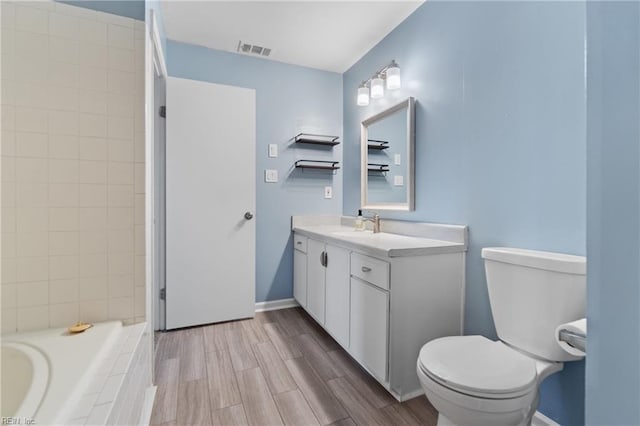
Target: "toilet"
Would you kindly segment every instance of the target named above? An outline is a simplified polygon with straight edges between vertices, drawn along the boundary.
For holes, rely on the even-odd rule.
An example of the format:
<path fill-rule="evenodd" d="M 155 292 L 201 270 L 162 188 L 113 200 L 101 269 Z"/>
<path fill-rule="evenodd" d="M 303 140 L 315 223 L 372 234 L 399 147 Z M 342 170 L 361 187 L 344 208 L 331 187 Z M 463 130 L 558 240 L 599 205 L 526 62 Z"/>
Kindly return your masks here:
<path fill-rule="evenodd" d="M 455 336 L 439 338 L 425 344 L 420 351 L 417 363 L 417 374 L 428 399 L 439 412 L 438 425 L 528 425 L 536 411 L 539 400 L 539 386 L 545 378 L 561 370 L 564 362 L 579 360 L 583 358 L 564 351 L 555 340 L 556 328 L 561 324 L 585 317 L 586 295 L 586 259 L 580 256 L 511 248 L 484 248 L 482 252 L 492 313 L 499 341 L 493 341 L 482 336 Z"/>

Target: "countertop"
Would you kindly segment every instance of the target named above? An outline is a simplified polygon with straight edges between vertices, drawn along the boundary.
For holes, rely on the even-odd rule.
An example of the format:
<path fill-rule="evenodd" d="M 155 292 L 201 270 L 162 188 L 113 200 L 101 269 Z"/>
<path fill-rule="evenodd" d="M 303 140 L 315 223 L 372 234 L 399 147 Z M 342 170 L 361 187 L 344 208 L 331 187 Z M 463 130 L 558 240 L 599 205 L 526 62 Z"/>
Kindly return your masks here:
<path fill-rule="evenodd" d="M 304 225 L 302 226 L 294 226 L 293 230 L 297 233 L 311 238 L 331 243 L 343 247 L 380 257 L 399 257 L 462 252 L 466 251 L 466 244 L 459 242 L 454 242 L 435 239 L 382 232 L 375 234 L 370 231 L 355 231 L 353 227 L 337 225 Z"/>

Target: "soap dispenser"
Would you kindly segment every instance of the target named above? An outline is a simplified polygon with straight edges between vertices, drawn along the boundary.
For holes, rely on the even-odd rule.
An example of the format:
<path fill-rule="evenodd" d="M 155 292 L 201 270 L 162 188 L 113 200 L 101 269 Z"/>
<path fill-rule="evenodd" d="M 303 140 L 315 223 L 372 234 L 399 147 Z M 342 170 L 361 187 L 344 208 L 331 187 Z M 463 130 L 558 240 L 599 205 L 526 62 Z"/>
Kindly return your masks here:
<path fill-rule="evenodd" d="M 356 217 L 355 224 L 355 230 L 358 231 L 362 231 L 366 228 L 365 227 L 362 215 L 362 211 L 360 208 L 358 211 L 358 216 Z"/>

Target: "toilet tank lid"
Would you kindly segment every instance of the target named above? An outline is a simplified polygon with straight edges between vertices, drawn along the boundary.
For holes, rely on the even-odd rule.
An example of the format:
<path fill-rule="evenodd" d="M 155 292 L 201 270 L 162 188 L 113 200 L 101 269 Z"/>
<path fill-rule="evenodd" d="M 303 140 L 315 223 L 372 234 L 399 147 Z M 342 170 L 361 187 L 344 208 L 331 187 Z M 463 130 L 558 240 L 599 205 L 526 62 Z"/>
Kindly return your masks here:
<path fill-rule="evenodd" d="M 489 248 L 483 248 L 481 254 L 483 258 L 495 261 L 545 270 L 580 275 L 586 275 L 586 257 L 559 253 L 505 247 L 491 247 Z"/>

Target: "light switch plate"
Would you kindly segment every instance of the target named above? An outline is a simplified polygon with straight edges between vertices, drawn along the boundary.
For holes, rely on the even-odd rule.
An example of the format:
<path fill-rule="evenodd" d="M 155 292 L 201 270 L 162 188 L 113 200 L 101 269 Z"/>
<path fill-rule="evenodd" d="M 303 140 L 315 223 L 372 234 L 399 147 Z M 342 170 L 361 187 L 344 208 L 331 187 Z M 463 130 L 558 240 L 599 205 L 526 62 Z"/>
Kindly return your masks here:
<path fill-rule="evenodd" d="M 394 164 L 397 165 L 401 165 L 401 155 L 399 154 L 395 154 L 394 159 Z"/>
<path fill-rule="evenodd" d="M 394 175 L 394 186 L 403 186 L 403 176 L 401 175 Z"/>
<path fill-rule="evenodd" d="M 325 186 L 324 189 L 324 198 L 327 199 L 331 199 L 332 197 L 332 187 L 330 186 Z"/>
<path fill-rule="evenodd" d="M 269 144 L 268 147 L 268 155 L 270 158 L 274 158 L 278 157 L 278 145 L 276 144 Z"/>
<path fill-rule="evenodd" d="M 268 183 L 274 183 L 278 182 L 278 171 L 273 169 L 266 169 L 265 172 L 265 182 Z"/>

